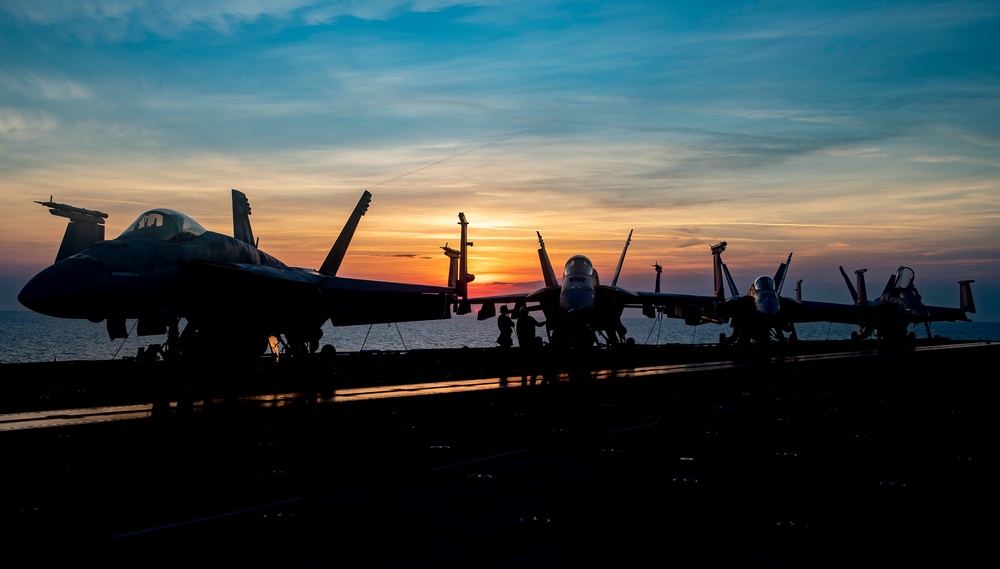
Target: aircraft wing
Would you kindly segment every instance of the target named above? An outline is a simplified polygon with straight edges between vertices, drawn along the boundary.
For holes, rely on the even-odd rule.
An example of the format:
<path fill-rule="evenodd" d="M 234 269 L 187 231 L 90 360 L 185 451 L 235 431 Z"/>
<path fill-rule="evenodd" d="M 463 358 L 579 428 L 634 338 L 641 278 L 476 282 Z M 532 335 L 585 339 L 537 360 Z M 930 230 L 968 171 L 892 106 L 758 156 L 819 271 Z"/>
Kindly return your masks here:
<path fill-rule="evenodd" d="M 608 304 L 619 307 L 637 306 L 641 304 L 639 294 L 634 291 L 615 286 L 607 285 L 597 285 L 595 292 L 598 305 L 604 304 Z"/>
<path fill-rule="evenodd" d="M 212 281 L 218 283 L 212 298 L 219 299 L 227 295 L 235 302 L 245 303 L 246 312 L 278 313 L 287 311 L 308 312 L 324 321 L 328 318 L 334 326 L 400 322 L 450 318 L 450 303 L 453 299 L 454 289 L 450 287 L 335 277 L 309 269 L 249 264 L 195 261 L 188 264 L 197 270 L 211 274 Z M 255 299 L 246 298 L 245 291 L 254 291 Z"/>
<path fill-rule="evenodd" d="M 542 309 L 541 304 L 553 302 L 558 302 L 560 286 L 549 286 L 529 293 L 515 293 L 472 298 L 468 299 L 470 305 L 478 304 L 482 306 L 477 315 L 477 320 L 483 320 L 493 317 L 497 314 L 496 309 L 497 304 L 505 305 L 512 304 L 516 307 L 524 306 L 529 302 L 539 303 L 539 307 L 528 307 L 529 310 Z"/>
<path fill-rule="evenodd" d="M 640 291 L 634 293 L 638 298 L 638 302 L 626 304 L 630 308 L 641 308 L 646 316 L 652 317 L 658 311 L 669 317 L 684 319 L 686 324 L 693 325 L 709 322 L 720 323 L 726 321 L 718 314 L 716 296 L 647 292 Z"/>
<path fill-rule="evenodd" d="M 451 318 L 451 303 L 454 299 L 455 290 L 448 287 L 333 277 L 324 277 L 320 286 L 326 305 L 327 314 L 334 326 L 419 321 Z"/>
<path fill-rule="evenodd" d="M 958 308 L 933 306 L 926 306 L 929 321 L 933 322 L 938 321 L 972 321 L 968 317 L 968 313 L 976 313 L 976 308 L 971 288 L 972 280 L 959 281 L 960 291 L 960 305 Z"/>
<path fill-rule="evenodd" d="M 862 306 L 851 304 L 834 303 L 813 301 L 799 301 L 786 297 L 780 297 L 781 310 L 789 322 L 793 323 L 804 322 L 828 322 L 848 324 L 860 324 L 875 317 L 876 313 L 883 310 L 897 311 L 896 305 L 882 305 L 878 304 Z M 959 308 L 949 307 L 925 306 L 927 318 L 918 318 L 914 322 L 969 321 L 966 310 Z"/>
<path fill-rule="evenodd" d="M 961 321 L 970 322 L 971 320 L 967 315 L 966 310 L 958 308 L 931 306 L 926 306 L 929 322 L 934 322 L 949 321 L 947 322 Z"/>
<path fill-rule="evenodd" d="M 784 320 L 790 323 L 821 322 L 827 322 L 849 324 L 859 324 L 861 313 L 858 305 L 812 301 L 802 301 L 787 297 L 779 297 L 780 309 Z"/>

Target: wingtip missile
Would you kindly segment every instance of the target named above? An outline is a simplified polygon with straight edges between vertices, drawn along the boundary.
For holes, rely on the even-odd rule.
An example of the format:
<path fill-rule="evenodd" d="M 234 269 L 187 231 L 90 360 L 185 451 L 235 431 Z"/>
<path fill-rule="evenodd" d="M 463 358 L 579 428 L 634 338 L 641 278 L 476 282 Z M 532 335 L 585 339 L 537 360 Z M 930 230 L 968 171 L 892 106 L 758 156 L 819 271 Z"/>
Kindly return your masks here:
<path fill-rule="evenodd" d="M 49 201 L 36 201 L 34 202 L 50 209 L 50 214 L 78 221 L 84 221 L 94 223 L 103 224 L 105 219 L 109 218 L 109 214 L 97 210 L 93 210 L 71 206 L 67 204 L 58 203 L 54 202 L 51 195 Z"/>

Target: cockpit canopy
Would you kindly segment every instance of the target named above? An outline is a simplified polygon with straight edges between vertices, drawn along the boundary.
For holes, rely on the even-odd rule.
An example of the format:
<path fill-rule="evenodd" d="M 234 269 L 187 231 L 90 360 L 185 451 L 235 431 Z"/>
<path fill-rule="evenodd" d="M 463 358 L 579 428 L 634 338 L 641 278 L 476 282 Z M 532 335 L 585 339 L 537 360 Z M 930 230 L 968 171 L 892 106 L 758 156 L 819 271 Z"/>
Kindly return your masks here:
<path fill-rule="evenodd" d="M 776 286 L 773 278 L 765 275 L 766 276 L 760 276 L 752 283 L 747 295 L 754 296 L 759 292 L 767 291 L 772 292 L 776 292 Z"/>
<path fill-rule="evenodd" d="M 568 260 L 564 268 L 564 281 L 568 280 L 570 282 L 588 280 L 592 277 L 595 283 L 599 283 L 598 274 L 591 261 L 586 256 L 580 255 L 575 255 Z"/>
<path fill-rule="evenodd" d="M 900 266 L 897 270 L 895 276 L 895 288 L 900 289 L 913 287 L 914 272 L 911 268 L 904 266 Z"/>
<path fill-rule="evenodd" d="M 118 238 L 123 239 L 137 238 L 141 237 L 165 241 L 177 241 L 189 239 L 202 235 L 206 230 L 198 223 L 188 216 L 175 210 L 162 208 L 148 211 L 140 215 Z"/>

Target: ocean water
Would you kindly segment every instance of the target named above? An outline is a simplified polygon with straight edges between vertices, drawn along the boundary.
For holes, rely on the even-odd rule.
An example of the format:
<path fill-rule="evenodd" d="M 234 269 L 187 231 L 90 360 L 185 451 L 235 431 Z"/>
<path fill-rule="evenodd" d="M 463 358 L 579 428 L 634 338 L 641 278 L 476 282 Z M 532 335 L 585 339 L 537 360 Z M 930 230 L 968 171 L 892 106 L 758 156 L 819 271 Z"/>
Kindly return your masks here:
<path fill-rule="evenodd" d="M 110 341 L 104 323 L 53 318 L 26 311 L 0 311 L 0 338 L 4 339 L 0 353 L 0 363 L 15 363 L 49 361 L 117 359 L 135 356 L 139 348 L 164 341 L 164 336 L 131 337 Z M 331 343 L 341 352 L 353 352 L 365 350 L 410 350 L 435 348 L 494 347 L 498 332 L 495 318 L 477 322 L 474 316 L 463 316 L 445 320 L 338 327 L 326 323 L 321 344 Z M 694 344 L 717 343 L 720 333 L 731 333 L 728 325 L 705 324 L 698 326 L 688 326 L 678 319 L 637 317 L 622 319 L 629 335 L 639 344 Z M 1000 323 L 988 322 L 932 323 L 931 330 L 933 335 L 952 339 L 1000 341 Z M 805 340 L 831 340 L 848 339 L 855 326 L 825 323 L 805 323 L 796 325 L 799 338 Z M 924 327 L 914 328 L 918 338 L 927 336 Z M 126 327 L 130 330 L 135 321 L 129 321 Z"/>

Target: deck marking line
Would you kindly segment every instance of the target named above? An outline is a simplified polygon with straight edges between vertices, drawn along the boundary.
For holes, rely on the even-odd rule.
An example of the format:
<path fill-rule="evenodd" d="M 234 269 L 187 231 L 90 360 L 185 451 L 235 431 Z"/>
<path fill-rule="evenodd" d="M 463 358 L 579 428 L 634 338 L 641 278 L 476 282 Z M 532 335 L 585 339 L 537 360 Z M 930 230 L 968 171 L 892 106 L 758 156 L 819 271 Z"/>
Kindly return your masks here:
<path fill-rule="evenodd" d="M 205 517 L 146 529 L 115 535 L 114 538 L 128 537 L 145 533 L 186 525 L 237 515 L 278 505 L 297 501 L 303 498 L 297 497 L 239 510 Z"/>

